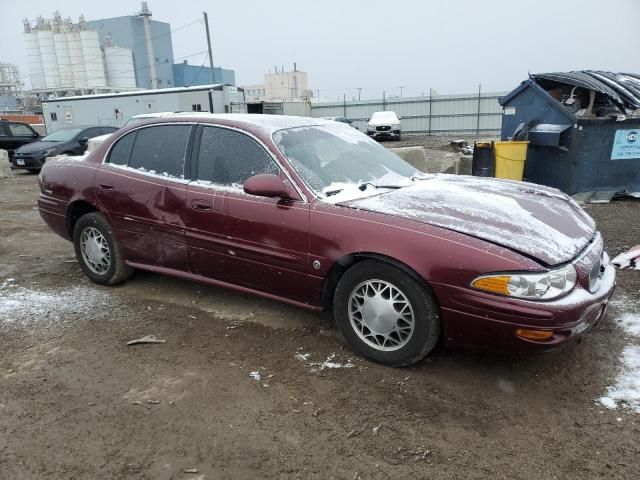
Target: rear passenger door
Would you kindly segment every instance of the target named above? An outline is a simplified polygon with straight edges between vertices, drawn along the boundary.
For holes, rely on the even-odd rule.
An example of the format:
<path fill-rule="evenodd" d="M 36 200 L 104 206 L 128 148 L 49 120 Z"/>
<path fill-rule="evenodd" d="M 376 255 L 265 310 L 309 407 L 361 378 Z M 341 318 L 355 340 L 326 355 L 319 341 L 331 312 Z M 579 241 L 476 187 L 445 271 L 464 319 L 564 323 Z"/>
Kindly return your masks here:
<path fill-rule="evenodd" d="M 116 141 L 95 177 L 95 192 L 109 217 L 125 258 L 131 262 L 175 270 L 187 271 L 188 267 L 184 225 L 182 217 L 185 203 L 186 187 L 185 173 L 186 159 L 189 154 L 193 126 L 189 124 L 166 124 L 143 127 L 129 132 Z"/>
<path fill-rule="evenodd" d="M 222 127 L 202 126 L 195 175 L 197 181 L 190 184 L 187 194 L 187 238 L 192 272 L 228 283 L 303 302 L 309 298 L 308 283 L 304 281 L 308 272 L 309 224 L 309 205 L 302 198 L 295 200 L 260 197 L 244 193 L 242 184 L 252 175 L 268 173 L 279 175 L 286 182 L 290 181 L 270 154 L 257 140 L 240 131 Z M 291 184 L 291 192 L 296 192 Z"/>

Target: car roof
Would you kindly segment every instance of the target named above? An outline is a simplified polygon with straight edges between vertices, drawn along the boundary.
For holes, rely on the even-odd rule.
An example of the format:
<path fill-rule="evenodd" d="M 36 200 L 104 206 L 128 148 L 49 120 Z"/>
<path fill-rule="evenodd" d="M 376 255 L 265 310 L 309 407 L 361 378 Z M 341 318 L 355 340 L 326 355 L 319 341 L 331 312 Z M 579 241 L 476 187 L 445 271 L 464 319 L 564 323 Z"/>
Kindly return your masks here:
<path fill-rule="evenodd" d="M 220 120 L 224 123 L 232 123 L 244 128 L 261 130 L 265 134 L 269 135 L 279 130 L 291 128 L 311 126 L 335 125 L 335 121 L 319 118 L 280 115 L 260 114 L 215 114 L 203 112 L 181 112 L 166 117 L 162 117 L 158 123 L 169 121 L 173 118 L 181 119 Z"/>

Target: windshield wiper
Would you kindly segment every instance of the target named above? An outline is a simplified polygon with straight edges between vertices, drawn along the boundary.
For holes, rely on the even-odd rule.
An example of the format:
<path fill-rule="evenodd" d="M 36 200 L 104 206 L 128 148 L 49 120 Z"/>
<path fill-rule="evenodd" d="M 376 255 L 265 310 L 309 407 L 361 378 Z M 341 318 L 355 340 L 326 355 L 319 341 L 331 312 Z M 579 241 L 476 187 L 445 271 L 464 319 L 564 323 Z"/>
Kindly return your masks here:
<path fill-rule="evenodd" d="M 377 184 L 370 182 L 363 182 L 357 185 L 358 190 L 365 191 L 367 186 L 371 186 L 377 189 L 400 189 L 409 185 L 391 185 Z M 343 191 L 345 189 L 341 188 L 334 190 L 324 192 L 324 195 L 328 197 L 335 195 Z"/>
<path fill-rule="evenodd" d="M 399 189 L 404 187 L 408 185 L 391 185 L 377 184 L 370 182 L 363 182 L 358 185 L 358 188 L 362 191 L 366 190 L 366 189 L 368 185 L 372 186 L 377 189 Z"/>

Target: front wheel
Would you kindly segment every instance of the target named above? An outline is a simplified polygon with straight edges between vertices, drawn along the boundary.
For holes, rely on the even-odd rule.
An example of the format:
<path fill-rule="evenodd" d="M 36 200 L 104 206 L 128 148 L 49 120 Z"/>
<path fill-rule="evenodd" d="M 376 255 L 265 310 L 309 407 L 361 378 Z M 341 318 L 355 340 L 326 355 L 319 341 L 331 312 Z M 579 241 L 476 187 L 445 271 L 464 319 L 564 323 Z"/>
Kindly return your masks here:
<path fill-rule="evenodd" d="M 96 283 L 104 285 L 111 285 L 119 283 L 130 277 L 132 269 L 124 262 L 114 238 L 111 226 L 103 214 L 96 212 L 83 215 L 77 222 L 74 228 L 73 239 L 76 256 L 85 274 Z"/>
<path fill-rule="evenodd" d="M 439 308 L 434 298 L 425 285 L 403 271 L 384 262 L 373 260 L 364 260 L 351 267 L 341 278 L 335 291 L 333 308 L 336 322 L 342 334 L 357 352 L 368 359 L 390 366 L 399 367 L 412 364 L 424 358 L 436 345 L 440 337 L 441 325 Z"/>

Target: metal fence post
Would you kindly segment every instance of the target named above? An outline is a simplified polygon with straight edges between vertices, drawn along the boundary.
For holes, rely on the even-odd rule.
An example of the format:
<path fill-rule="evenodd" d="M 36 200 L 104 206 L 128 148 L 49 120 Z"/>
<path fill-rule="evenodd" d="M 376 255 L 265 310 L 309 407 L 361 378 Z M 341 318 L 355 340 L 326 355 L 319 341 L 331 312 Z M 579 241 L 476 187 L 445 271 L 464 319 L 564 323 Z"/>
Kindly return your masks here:
<path fill-rule="evenodd" d="M 479 84 L 478 93 L 477 114 L 477 116 L 476 135 L 478 135 L 480 130 L 480 120 L 481 100 L 481 84 Z"/>
<path fill-rule="evenodd" d="M 346 99 L 346 94 L 343 93 L 343 117 L 347 118 L 347 114 Z"/>
<path fill-rule="evenodd" d="M 386 99 L 385 92 L 383 89 L 383 94 L 382 103 L 383 111 L 386 111 Z"/>
<path fill-rule="evenodd" d="M 428 134 L 430 137 L 431 133 L 432 113 L 432 90 L 430 87 L 429 94 L 429 100 L 428 104 L 429 106 L 428 119 Z"/>

